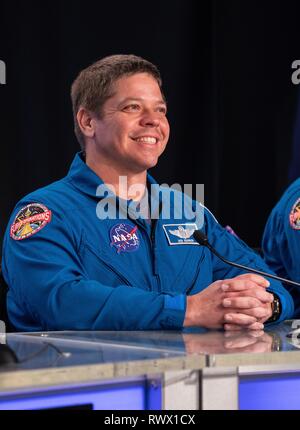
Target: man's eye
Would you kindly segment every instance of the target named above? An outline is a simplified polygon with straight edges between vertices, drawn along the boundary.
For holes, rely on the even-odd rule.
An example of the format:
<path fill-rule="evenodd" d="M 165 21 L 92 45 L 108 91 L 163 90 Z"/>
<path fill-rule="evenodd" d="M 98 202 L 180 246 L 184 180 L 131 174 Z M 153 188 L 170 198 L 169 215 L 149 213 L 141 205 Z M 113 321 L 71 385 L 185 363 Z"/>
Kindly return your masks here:
<path fill-rule="evenodd" d="M 140 109 L 140 106 L 137 104 L 132 104 L 125 106 L 123 110 L 128 111 L 136 111 Z"/>
<path fill-rule="evenodd" d="M 159 107 L 158 110 L 159 112 L 164 114 L 165 116 L 167 114 L 167 110 L 166 107 Z"/>

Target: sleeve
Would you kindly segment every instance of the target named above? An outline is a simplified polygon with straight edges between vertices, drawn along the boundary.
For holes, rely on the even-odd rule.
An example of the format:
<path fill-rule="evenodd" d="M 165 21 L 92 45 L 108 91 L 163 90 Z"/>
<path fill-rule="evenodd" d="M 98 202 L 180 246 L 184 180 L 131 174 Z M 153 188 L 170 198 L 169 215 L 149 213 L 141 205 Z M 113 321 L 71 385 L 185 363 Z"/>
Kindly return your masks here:
<path fill-rule="evenodd" d="M 296 192 L 286 200 L 272 216 L 267 225 L 264 236 L 263 242 L 263 246 L 267 262 L 278 274 L 300 283 L 300 267 L 299 263 L 300 247 L 300 203 L 299 192 Z M 295 308 L 294 318 L 300 318 L 300 292 L 299 287 L 293 286 L 286 284 L 287 289 L 293 297 Z"/>
<path fill-rule="evenodd" d="M 206 221 L 206 233 L 212 246 L 223 256 L 229 260 L 255 269 L 274 274 L 260 256 L 245 244 L 242 240 L 226 231 L 216 220 L 210 212 L 206 211 L 205 217 Z M 282 310 L 280 318 L 277 322 L 279 322 L 292 317 L 294 310 L 293 300 L 288 290 L 284 288 L 280 282 L 269 278 L 270 284 L 268 291 L 271 292 L 276 293 L 280 299 L 282 307 Z M 231 278 L 247 272 L 229 265 L 224 262 L 214 255 L 212 255 L 213 275 L 213 280 Z"/>
<path fill-rule="evenodd" d="M 4 277 L 9 286 L 11 299 L 8 303 L 8 312 L 12 323 L 17 330 L 22 330 L 24 326 L 23 321 L 32 320 L 32 330 L 46 330 L 134 330 L 157 329 L 177 329 L 182 327 L 186 308 L 186 298 L 182 295 L 174 297 L 154 292 L 150 292 L 126 285 L 120 285 L 112 287 L 96 280 L 89 278 L 80 258 L 80 235 L 74 232 L 68 222 L 67 217 L 48 206 L 51 211 L 51 221 L 46 223 L 39 231 L 34 232 L 21 240 L 16 240 L 11 237 L 12 227 L 15 223 L 16 214 L 20 213 L 22 207 L 30 202 L 23 202 L 22 206 L 18 205 L 14 212 L 5 235 L 2 264 Z"/>

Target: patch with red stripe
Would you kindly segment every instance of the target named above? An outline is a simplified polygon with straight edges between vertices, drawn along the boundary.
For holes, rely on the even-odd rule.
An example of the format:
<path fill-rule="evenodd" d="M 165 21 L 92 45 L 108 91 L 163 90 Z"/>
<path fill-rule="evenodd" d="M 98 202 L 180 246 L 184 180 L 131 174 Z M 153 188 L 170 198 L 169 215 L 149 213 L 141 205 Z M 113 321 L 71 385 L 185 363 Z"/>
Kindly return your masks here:
<path fill-rule="evenodd" d="M 39 203 L 31 203 L 21 209 L 16 216 L 10 228 L 10 237 L 15 240 L 22 240 L 27 238 L 31 236 L 39 231 L 47 225 L 51 220 L 52 213 L 47 207 Z"/>
<path fill-rule="evenodd" d="M 298 199 L 297 199 L 293 206 L 291 211 L 289 215 L 289 218 L 290 224 L 293 229 L 300 230 L 300 198 Z"/>

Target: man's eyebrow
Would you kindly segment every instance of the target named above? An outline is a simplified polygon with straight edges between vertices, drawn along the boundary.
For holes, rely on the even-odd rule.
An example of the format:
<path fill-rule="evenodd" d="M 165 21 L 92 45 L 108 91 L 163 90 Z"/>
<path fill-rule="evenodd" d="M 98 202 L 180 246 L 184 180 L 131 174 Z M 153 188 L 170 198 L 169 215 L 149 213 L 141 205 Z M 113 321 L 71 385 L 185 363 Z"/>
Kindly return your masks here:
<path fill-rule="evenodd" d="M 135 97 L 126 97 L 125 99 L 121 100 L 120 104 L 122 104 L 129 101 L 138 101 L 142 102 L 146 99 Z M 167 105 L 166 101 L 162 99 L 157 99 L 156 103 L 158 104 L 162 104 Z"/>

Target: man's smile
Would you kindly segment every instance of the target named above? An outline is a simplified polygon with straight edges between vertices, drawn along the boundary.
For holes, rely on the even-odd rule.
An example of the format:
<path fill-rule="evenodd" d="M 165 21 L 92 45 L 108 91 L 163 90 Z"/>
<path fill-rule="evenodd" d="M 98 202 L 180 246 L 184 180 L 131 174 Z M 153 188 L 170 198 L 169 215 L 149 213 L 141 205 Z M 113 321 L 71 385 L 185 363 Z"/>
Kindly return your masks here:
<path fill-rule="evenodd" d="M 143 135 L 143 136 L 134 137 L 130 138 L 137 142 L 142 143 L 151 144 L 149 145 L 154 145 L 159 142 L 159 138 L 154 136 L 147 135 Z"/>

